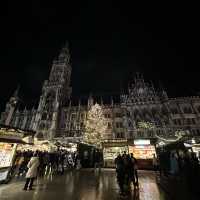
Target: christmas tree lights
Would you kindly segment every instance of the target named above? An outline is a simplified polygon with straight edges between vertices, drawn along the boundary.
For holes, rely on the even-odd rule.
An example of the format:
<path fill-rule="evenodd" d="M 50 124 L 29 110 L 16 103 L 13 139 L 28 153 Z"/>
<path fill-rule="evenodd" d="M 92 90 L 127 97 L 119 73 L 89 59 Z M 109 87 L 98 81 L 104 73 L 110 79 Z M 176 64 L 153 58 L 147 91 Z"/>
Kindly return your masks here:
<path fill-rule="evenodd" d="M 88 112 L 87 117 L 87 119 L 85 125 L 85 132 L 83 137 L 83 141 L 86 143 L 94 145 L 98 147 L 101 147 L 101 144 L 103 140 L 105 132 L 107 128 L 107 124 L 105 119 L 104 116 L 102 109 L 100 105 L 96 103 L 96 104 L 92 106 Z"/>

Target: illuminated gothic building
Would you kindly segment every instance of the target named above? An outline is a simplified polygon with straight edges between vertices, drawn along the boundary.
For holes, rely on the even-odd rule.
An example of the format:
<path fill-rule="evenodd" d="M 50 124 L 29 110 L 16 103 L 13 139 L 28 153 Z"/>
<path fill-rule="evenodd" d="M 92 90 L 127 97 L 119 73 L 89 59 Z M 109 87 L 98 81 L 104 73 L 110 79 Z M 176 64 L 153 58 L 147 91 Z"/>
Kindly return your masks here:
<path fill-rule="evenodd" d="M 129 85 L 127 92 L 118 96 L 118 102 L 112 96 L 109 103 L 105 103 L 103 99 L 89 95 L 87 99 L 80 98 L 78 101 L 73 101 L 71 94 L 72 90 L 70 85 L 70 81 L 72 69 L 70 63 L 70 56 L 67 44 L 61 51 L 58 57 L 53 62 L 50 74 L 49 79 L 44 81 L 38 107 L 28 110 L 25 107 L 22 111 L 19 108 L 18 88 L 7 103 L 5 110 L 1 115 L 1 123 L 9 126 L 16 127 L 27 130 L 35 130 L 38 138 L 44 139 L 63 138 L 67 138 L 77 140 L 81 140 L 84 133 L 85 123 L 87 119 L 88 110 L 97 103 L 100 105 L 107 123 L 107 128 L 104 135 L 105 139 L 122 139 L 145 138 L 151 138 L 155 137 L 155 131 L 167 137 L 174 133 L 175 130 L 189 130 L 185 133 L 192 136 L 196 136 L 200 135 L 200 97 L 185 97 L 169 98 L 165 90 L 161 90 L 157 91 L 152 84 L 146 83 L 141 75 L 137 75 Z"/>

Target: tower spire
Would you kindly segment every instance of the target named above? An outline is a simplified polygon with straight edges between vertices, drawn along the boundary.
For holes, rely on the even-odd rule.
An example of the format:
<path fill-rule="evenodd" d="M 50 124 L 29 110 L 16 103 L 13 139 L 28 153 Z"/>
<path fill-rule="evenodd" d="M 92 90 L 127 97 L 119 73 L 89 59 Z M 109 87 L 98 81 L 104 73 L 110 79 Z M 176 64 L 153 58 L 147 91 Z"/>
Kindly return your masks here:
<path fill-rule="evenodd" d="M 61 62 L 69 63 L 70 59 L 69 46 L 69 44 L 67 40 L 65 44 L 63 47 L 60 52 L 59 57 L 58 55 L 58 60 Z"/>
<path fill-rule="evenodd" d="M 17 87 L 17 88 L 13 94 L 13 97 L 18 97 L 20 87 L 19 83 Z"/>

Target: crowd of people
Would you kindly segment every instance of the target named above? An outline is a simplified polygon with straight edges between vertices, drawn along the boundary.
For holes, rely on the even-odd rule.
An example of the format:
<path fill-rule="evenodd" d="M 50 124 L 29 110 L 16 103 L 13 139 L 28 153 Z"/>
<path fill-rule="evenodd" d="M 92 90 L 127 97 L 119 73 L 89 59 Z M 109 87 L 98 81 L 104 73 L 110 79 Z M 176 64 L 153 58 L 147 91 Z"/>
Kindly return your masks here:
<path fill-rule="evenodd" d="M 66 169 L 80 169 L 82 165 L 78 153 L 73 153 L 58 149 L 56 152 L 38 151 L 33 152 L 29 150 L 25 151 L 17 151 L 15 158 L 15 162 L 13 170 L 15 175 L 18 177 L 26 177 L 26 182 L 23 190 L 32 189 L 33 182 L 36 177 L 42 177 L 46 175 L 53 174 L 63 175 Z M 181 177 L 189 187 L 193 190 L 198 190 L 197 186 L 198 181 L 200 177 L 200 168 L 199 161 L 195 153 L 187 151 L 182 151 L 181 153 L 178 151 L 164 151 L 159 153 L 157 158 L 154 154 L 152 162 L 155 171 L 160 171 L 160 178 L 162 175 L 167 176 L 172 175 L 175 177 Z M 134 188 L 138 188 L 138 175 L 137 171 L 138 167 L 137 161 L 133 154 L 127 154 L 125 151 L 121 156 L 120 152 L 115 159 L 117 181 L 119 186 L 121 195 L 126 195 L 130 192 L 131 184 L 133 184 Z M 96 150 L 93 156 L 94 165 L 94 169 L 100 169 L 103 164 L 103 160 L 102 153 L 98 150 Z"/>
<path fill-rule="evenodd" d="M 31 190 L 32 188 L 33 182 L 36 177 L 41 177 L 45 175 L 52 174 L 60 174 L 60 175 L 64 174 L 65 169 L 72 169 L 77 167 L 78 161 L 78 155 L 75 153 L 68 152 L 63 150 L 59 150 L 55 152 L 40 151 L 36 151 L 34 152 L 30 150 L 27 150 L 27 151 L 20 152 L 22 151 L 17 151 L 15 158 L 15 162 L 13 170 L 13 173 L 18 177 L 26 177 L 26 182 L 24 188 L 24 190 L 28 190 L 27 189 Z"/>
<path fill-rule="evenodd" d="M 133 184 L 134 188 L 139 187 L 138 180 L 137 165 L 137 161 L 135 157 L 134 157 L 132 153 L 127 155 L 125 151 L 123 154 L 124 155 L 118 154 L 117 158 L 115 158 L 116 171 L 117 175 L 117 180 L 120 190 L 120 194 L 124 196 L 125 195 L 127 195 L 130 191 L 131 182 Z"/>
<path fill-rule="evenodd" d="M 170 176 L 170 175 L 178 179 L 179 180 L 181 179 L 192 192 L 195 192 L 199 190 L 198 187 L 198 183 L 200 176 L 200 166 L 199 161 L 196 155 L 196 153 L 188 151 L 164 151 L 159 154 L 159 162 L 160 174 L 166 176 Z"/>
<path fill-rule="evenodd" d="M 38 172 L 39 176 L 46 175 L 44 174 L 51 173 L 63 173 L 65 168 L 72 168 L 76 167 L 77 159 L 76 161 L 77 155 L 78 154 L 68 152 L 66 151 L 61 150 L 54 152 L 40 151 L 36 151 L 37 155 L 39 158 L 39 160 L 40 164 L 38 168 Z M 34 153 L 33 151 L 28 150 L 22 152 L 18 151 L 16 154 L 15 162 L 15 166 L 17 171 L 18 176 L 22 176 L 26 173 L 27 169 L 27 165 Z"/>

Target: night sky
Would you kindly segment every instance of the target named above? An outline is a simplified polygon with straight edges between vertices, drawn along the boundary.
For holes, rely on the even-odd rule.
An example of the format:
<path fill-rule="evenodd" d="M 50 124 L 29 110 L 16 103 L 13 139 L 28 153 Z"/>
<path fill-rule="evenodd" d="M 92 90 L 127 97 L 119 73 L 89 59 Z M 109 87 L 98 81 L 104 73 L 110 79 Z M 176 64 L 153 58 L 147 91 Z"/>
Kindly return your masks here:
<path fill-rule="evenodd" d="M 160 5 L 146 4 L 140 5 L 132 4 L 128 5 L 121 1 L 120 4 L 100 1 L 97 4 L 92 1 L 81 1 L 81 4 L 76 1 L 61 3 L 57 1 L 42 4 L 39 0 L 29 1 L 26 4 L 15 1 L 11 1 L 6 5 L 1 6 L 1 10 L 0 65 L 0 89 L 1 93 L 0 98 L 0 110 L 4 109 L 5 103 L 14 91 L 18 84 L 21 84 L 20 94 L 24 103 L 33 104 L 40 98 L 43 80 L 48 79 L 52 61 L 58 54 L 60 49 L 68 39 L 70 45 L 72 68 L 72 80 L 73 96 L 79 96 L 91 93 L 98 94 L 119 94 L 121 87 L 126 89 L 129 80 L 138 72 L 143 73 L 144 77 L 147 81 L 152 80 L 158 89 L 160 81 L 170 97 L 194 95 L 197 95 L 199 91 L 199 75 L 198 71 L 199 65 L 199 23 L 196 10 L 195 5 L 167 4 Z"/>

